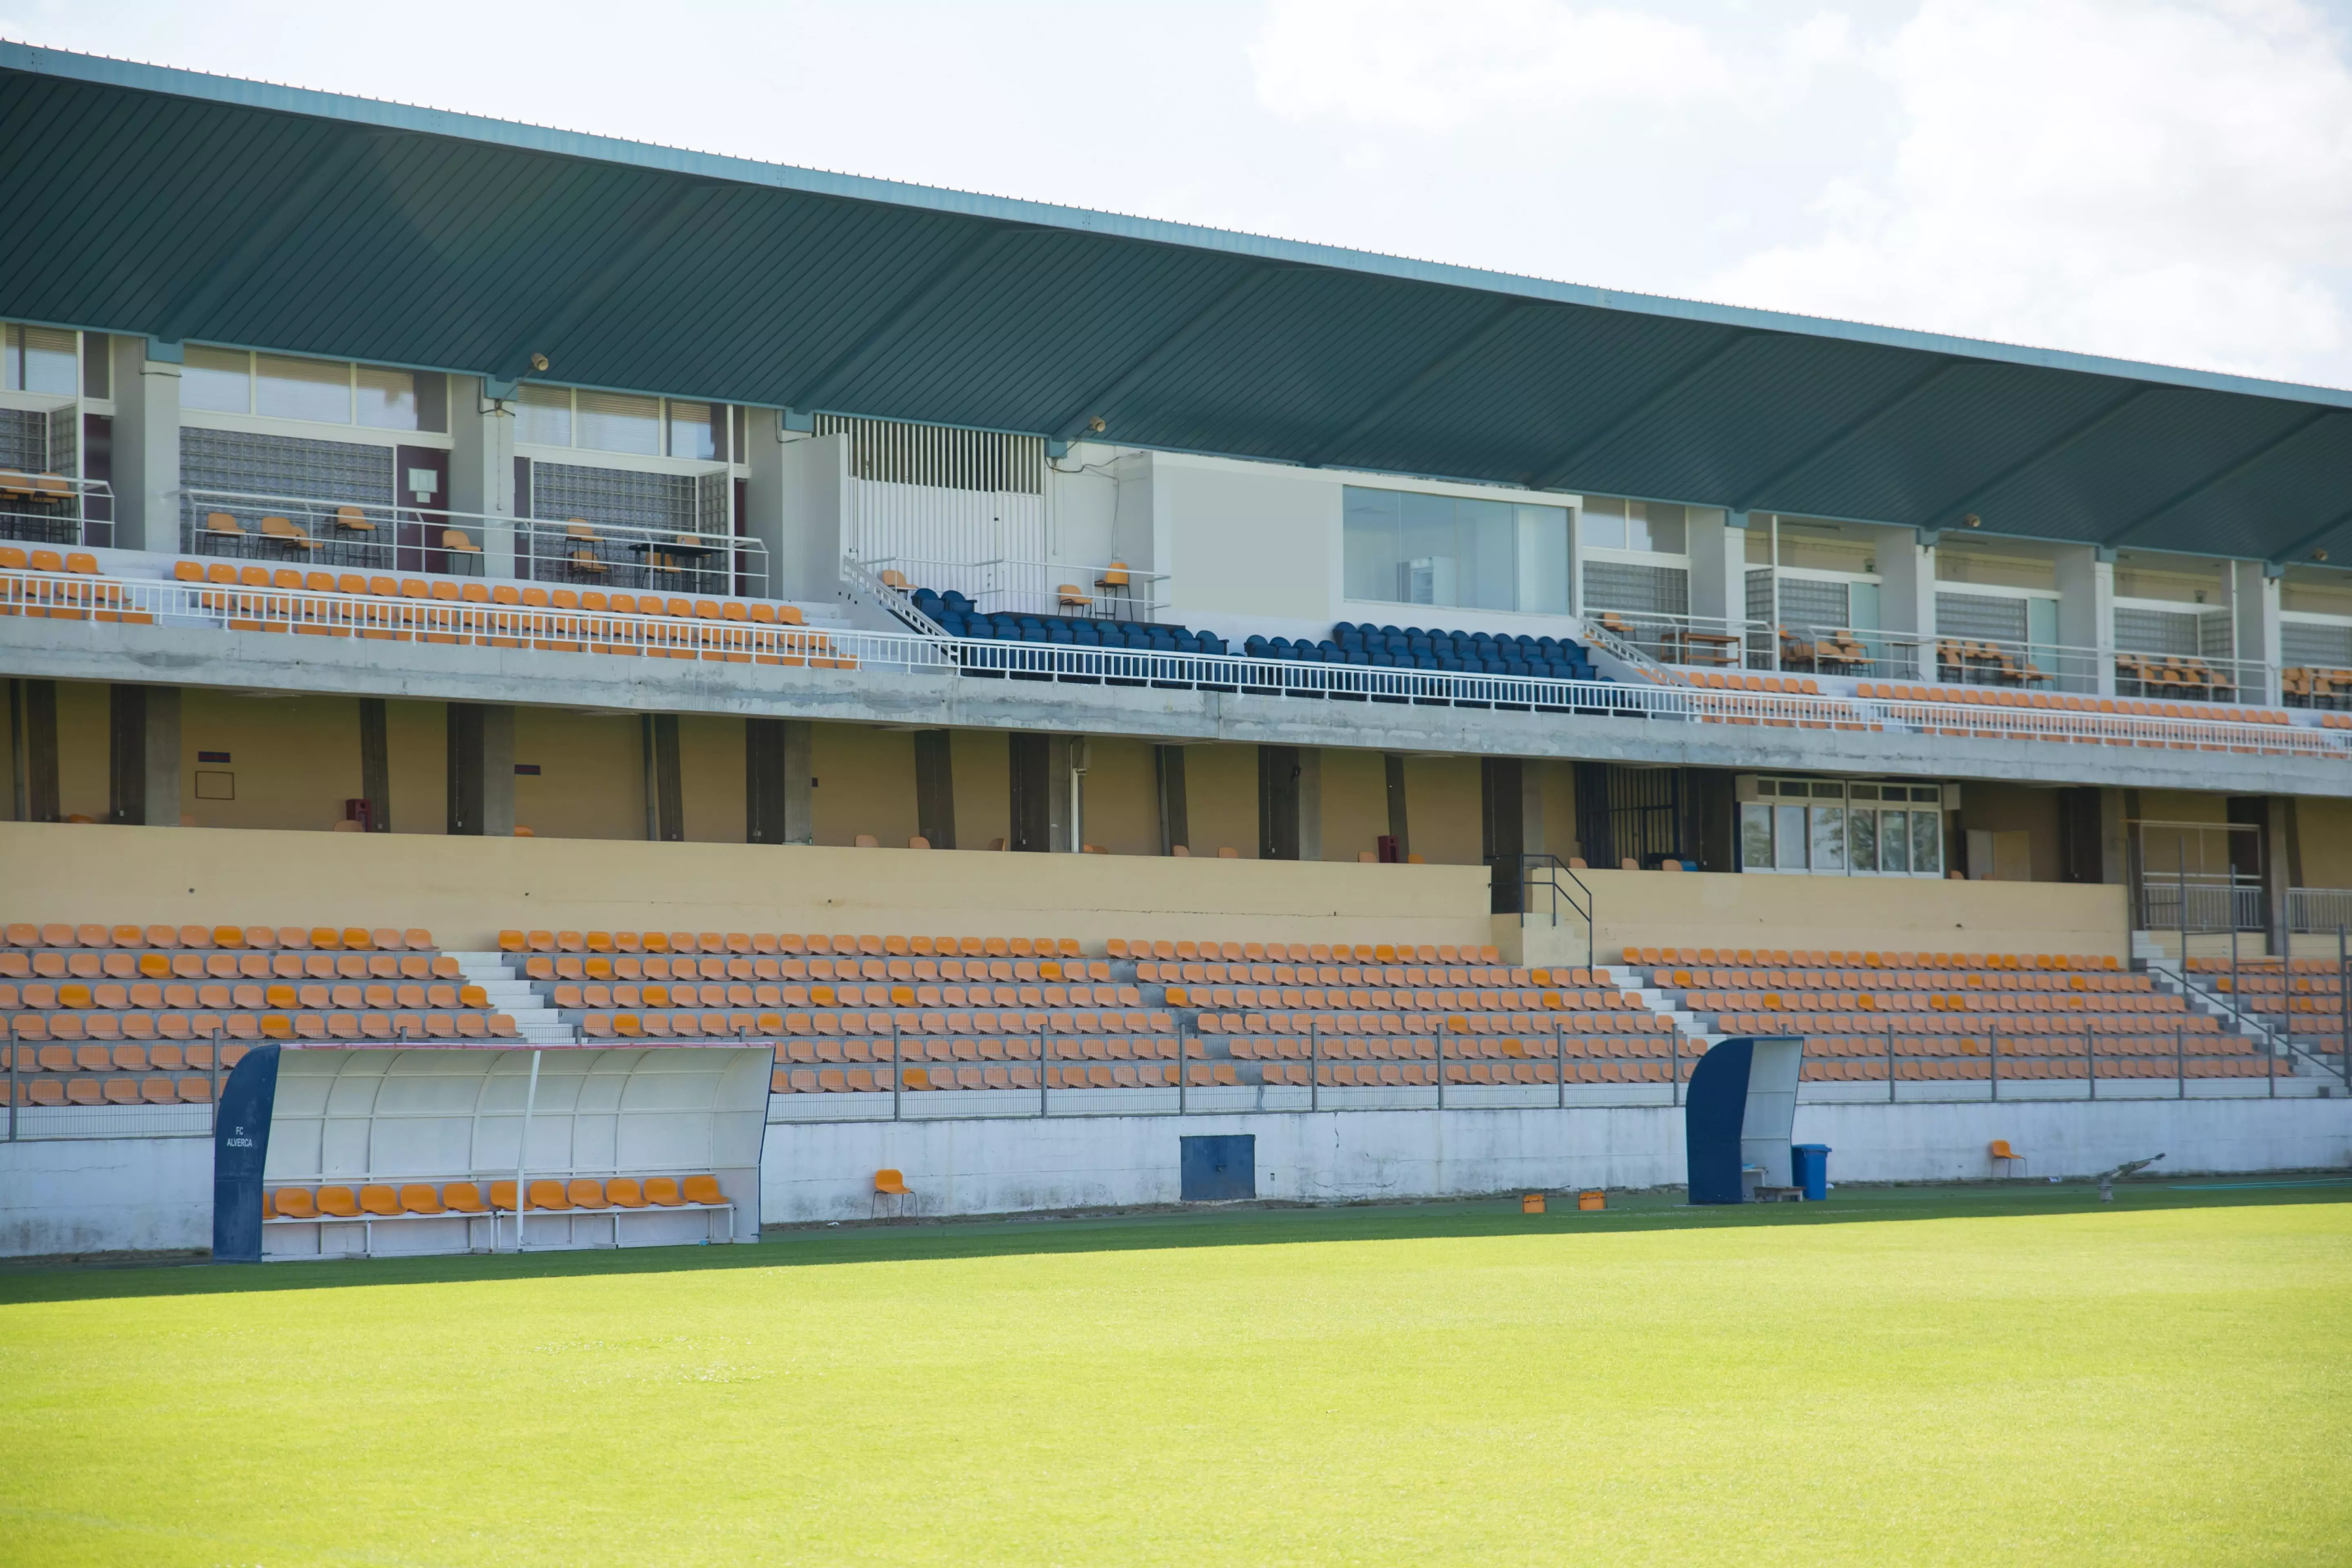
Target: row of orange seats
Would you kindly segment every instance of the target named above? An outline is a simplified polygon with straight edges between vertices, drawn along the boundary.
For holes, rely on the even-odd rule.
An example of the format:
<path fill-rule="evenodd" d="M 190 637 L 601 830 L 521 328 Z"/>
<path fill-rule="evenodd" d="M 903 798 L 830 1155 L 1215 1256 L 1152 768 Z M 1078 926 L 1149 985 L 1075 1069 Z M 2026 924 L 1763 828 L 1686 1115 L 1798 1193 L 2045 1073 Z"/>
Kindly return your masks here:
<path fill-rule="evenodd" d="M 1500 963 L 1499 948 L 1491 946 L 1400 943 L 1336 943 L 1202 942 L 1113 939 L 1106 945 L 1109 958 L 1185 962 L 1279 963 L 1476 963 L 1494 964 Z"/>
<path fill-rule="evenodd" d="M 1660 1059 L 1637 1061 L 1572 1061 L 1563 1064 L 1547 1061 L 1445 1063 L 1443 1073 L 1446 1085 L 1465 1087 L 1555 1085 L 1564 1073 L 1569 1083 L 1668 1083 L 1675 1078 L 1672 1062 Z M 1440 1069 L 1426 1064 L 1371 1065 L 1342 1062 L 1320 1064 L 1263 1064 L 1257 1069 L 1261 1082 L 1270 1086 L 1307 1087 L 1313 1081 L 1324 1088 L 1435 1087 Z M 1686 1061 L 1682 1071 L 1686 1078 L 1693 1064 Z"/>
<path fill-rule="evenodd" d="M 1038 1089 L 1038 1068 L 1015 1064 L 1003 1066 L 907 1067 L 898 1069 L 897 1088 L 908 1092 L 988 1089 Z M 1045 1069 L 1045 1087 L 1050 1089 L 1148 1088 L 1175 1088 L 1178 1069 L 1173 1065 L 1092 1063 L 1080 1066 L 1050 1066 Z M 796 1067 L 774 1071 L 771 1090 L 776 1094 L 891 1092 L 894 1082 L 892 1069 L 881 1067 Z M 1195 1064 L 1188 1069 L 1187 1082 L 1197 1089 L 1239 1082 L 1230 1063 Z"/>
<path fill-rule="evenodd" d="M 125 1075 L 102 1079 L 95 1077 L 68 1079 L 39 1078 L 20 1080 L 16 1104 L 37 1107 L 154 1106 L 209 1104 L 212 1088 L 208 1078 L 191 1076 L 173 1078 L 158 1075 L 139 1079 Z M 0 1105 L 11 1103 L 8 1080 L 0 1079 Z"/>
<path fill-rule="evenodd" d="M 1169 1005 L 1179 1008 L 1351 1010 L 1426 1014 L 1456 1009 L 1487 1012 L 1613 1009 L 1642 1012 L 1639 1000 L 1613 991 L 1564 991 L 1554 989 L 1517 991 L 1389 987 L 1288 987 L 1170 986 L 1165 989 Z"/>
<path fill-rule="evenodd" d="M 0 1039 L 0 1070 L 98 1073 L 197 1070 L 207 1071 L 214 1066 L 214 1046 L 207 1040 L 117 1043 L 28 1043 L 16 1047 Z M 225 1071 L 236 1065 L 247 1047 L 233 1044 L 221 1047 L 219 1066 Z"/>
<path fill-rule="evenodd" d="M 1855 1012 L 1911 1015 L 1922 1012 L 2078 1017 L 2153 1013 L 2178 1014 L 2189 1011 L 2185 998 L 2149 992 L 2100 995 L 2066 994 L 2063 997 L 1936 992 L 1862 993 L 1741 991 L 1693 991 L 1685 996 L 1685 1008 L 1701 1014 L 1754 1010 Z"/>
<path fill-rule="evenodd" d="M 1437 965 L 1260 963 L 1174 963 L 1142 961 L 1135 965 L 1139 984 L 1223 984 L 1423 987 L 1435 986 L 1491 988 L 1564 985 L 1581 986 L 1612 984 L 1583 969 L 1555 969 L 1482 964 L 1443 967 Z"/>
<path fill-rule="evenodd" d="M 296 1010 L 324 1011 L 486 1009 L 489 1005 L 483 986 L 470 984 L 344 982 L 312 984 L 210 983 L 56 984 L 0 984 L 0 1011 L 81 1011 Z"/>
<path fill-rule="evenodd" d="M 1424 1037 L 1399 1039 L 1334 1037 L 1314 1039 L 1298 1036 L 1231 1038 L 1227 1042 L 1230 1058 L 1238 1061 L 1388 1060 L 1433 1062 L 1443 1060 L 1667 1059 L 1704 1054 L 1669 1036 L 1546 1036 L 1491 1037 Z"/>
<path fill-rule="evenodd" d="M 1871 952 L 1698 947 L 1669 948 L 1627 946 L 1622 950 L 1624 964 L 1649 967 L 1681 964 L 1834 968 L 1950 969 L 1996 971 L 2118 971 L 2125 967 L 2115 956 L 2084 955 Z"/>
<path fill-rule="evenodd" d="M 1769 968 L 1660 969 L 1654 973 L 1652 984 L 1663 988 L 1765 989 L 1801 988 L 1882 994 L 1908 991 L 1961 992 L 2026 995 L 2094 995 L 2150 991 L 2154 980 L 2144 973 L 2022 974 L 1926 970 L 1811 970 Z"/>
<path fill-rule="evenodd" d="M 1078 958 L 1084 956 L 1080 942 L 1071 938 L 881 936 L 874 935 L 669 931 L 562 931 L 504 930 L 498 936 L 499 950 L 511 953 L 635 953 L 901 958 Z"/>
<path fill-rule="evenodd" d="M 4 928 L 6 946 L 18 949 L 152 950 L 167 952 L 177 950 L 241 949 L 337 952 L 433 952 L 436 950 L 430 931 L 422 929 L 308 927 L 256 925 L 83 924 L 13 922 Z"/>
<path fill-rule="evenodd" d="M 187 584 L 405 601 L 728 621 L 767 626 L 805 625 L 800 609 L 791 604 L 573 589 L 452 577 L 417 577 L 237 564 L 229 561 L 181 559 L 173 564 L 173 581 Z"/>
<path fill-rule="evenodd" d="M 0 951 L 0 978 L 152 980 L 457 980 L 463 975 L 456 957 L 409 952 L 319 952 L 70 951 L 41 949 L 28 952 L 17 950 Z"/>
<path fill-rule="evenodd" d="M 481 1215 L 516 1211 L 516 1183 L 508 1180 L 489 1182 L 487 1198 L 478 1182 L 327 1184 L 315 1188 L 282 1185 L 264 1190 L 264 1219 L 300 1221 Z M 700 1174 L 685 1177 L 661 1176 L 526 1180 L 526 1212 L 599 1211 L 730 1206 L 714 1175 Z"/>
<path fill-rule="evenodd" d="M 1711 1013 L 1716 1031 L 1727 1034 L 1788 1035 L 1820 1030 L 1844 1030 L 1878 1020 L 1906 1036 L 1956 1036 L 2044 1037 L 2078 1039 L 2086 1035 L 2131 1035 L 2153 1026 L 2189 1035 L 2213 1035 L 2223 1027 L 2220 1019 L 2196 1013 L 2147 1014 L 1986 1015 L 1881 1015 L 1874 1021 L 1850 1013 L 1771 1010 Z"/>
<path fill-rule="evenodd" d="M 1199 1026 L 1203 1035 L 1367 1037 L 1491 1035 L 1534 1028 L 1548 1039 L 1553 1031 L 1586 1033 L 1658 1034 L 1674 1032 L 1671 1020 L 1648 1011 L 1467 1014 L 1447 1014 L 1425 1011 L 1398 1014 L 1296 1013 L 1202 1014 Z"/>
<path fill-rule="evenodd" d="M 1950 688 L 1864 682 L 1857 686 L 1856 696 L 1885 700 L 1929 702 L 2079 714 L 2092 716 L 2182 719 L 2255 724 L 2292 725 L 2293 716 L 2282 710 L 2151 701 L 1972 687 Z"/>
<path fill-rule="evenodd" d="M 1093 981 L 1107 984 L 1112 979 L 1110 965 L 1102 960 L 1046 960 L 890 958 L 679 957 L 614 955 L 532 955 L 524 960 L 524 976 L 536 981 L 631 983 L 701 980 L 707 982 L 900 981 L 929 983 L 979 981 L 1027 984 Z"/>
<path fill-rule="evenodd" d="M 478 1012 L 264 1013 L 145 1012 L 44 1013 L 22 1011 L 6 1015 L 10 1032 L 19 1041 L 191 1040 L 221 1036 L 238 1040 L 485 1040 L 520 1037 L 512 1017 Z"/>

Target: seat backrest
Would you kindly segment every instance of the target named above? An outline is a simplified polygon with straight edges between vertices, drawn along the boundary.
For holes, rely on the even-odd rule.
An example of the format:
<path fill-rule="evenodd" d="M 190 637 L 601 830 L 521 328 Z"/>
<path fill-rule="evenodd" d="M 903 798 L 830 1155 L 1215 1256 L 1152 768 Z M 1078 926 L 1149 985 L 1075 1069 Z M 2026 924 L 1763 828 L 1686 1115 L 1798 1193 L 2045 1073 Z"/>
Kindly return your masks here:
<path fill-rule="evenodd" d="M 687 1178 L 683 1185 L 684 1198 L 690 1203 L 714 1205 L 722 1204 L 727 1201 L 714 1176 L 709 1174 L 698 1174 Z"/>
<path fill-rule="evenodd" d="M 685 1201 L 681 1194 L 679 1184 L 676 1178 L 664 1176 L 646 1178 L 643 1184 L 644 1196 L 649 1203 L 663 1206 L 677 1206 Z"/>
<path fill-rule="evenodd" d="M 874 1179 L 875 1189 L 877 1193 L 896 1194 L 906 1192 L 902 1172 L 897 1169 L 882 1169 L 876 1172 Z"/>

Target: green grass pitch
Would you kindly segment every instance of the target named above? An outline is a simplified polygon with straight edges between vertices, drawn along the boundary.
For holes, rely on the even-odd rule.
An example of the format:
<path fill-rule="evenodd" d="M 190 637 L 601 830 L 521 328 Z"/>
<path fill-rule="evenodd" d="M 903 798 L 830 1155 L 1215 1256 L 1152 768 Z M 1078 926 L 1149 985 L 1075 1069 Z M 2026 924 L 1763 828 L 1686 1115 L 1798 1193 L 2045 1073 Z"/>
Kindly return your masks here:
<path fill-rule="evenodd" d="M 166 1564 L 1444 1563 L 2137 1564 L 2352 1562 L 2352 1187 L 2144 1184 L 2103 1207 L 2082 1187 L 1843 1190 L 1825 1205 L 1690 1212 L 1662 1196 L 1534 1218 L 1499 1202 L 786 1231 L 759 1247 L 397 1262 L 0 1271 L 0 1563 Z"/>

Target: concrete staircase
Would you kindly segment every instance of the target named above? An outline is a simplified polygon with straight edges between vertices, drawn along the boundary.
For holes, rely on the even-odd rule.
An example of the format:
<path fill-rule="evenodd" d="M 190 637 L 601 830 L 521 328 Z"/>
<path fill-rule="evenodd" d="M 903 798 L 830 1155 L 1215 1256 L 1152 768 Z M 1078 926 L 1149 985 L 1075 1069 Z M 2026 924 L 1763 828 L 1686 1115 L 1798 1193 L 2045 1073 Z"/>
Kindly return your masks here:
<path fill-rule="evenodd" d="M 511 1017 L 523 1042 L 539 1045 L 577 1044 L 577 1032 L 544 1004 L 538 993 L 509 968 L 505 955 L 497 952 L 453 952 L 446 954 L 457 961 L 465 984 L 482 986 L 491 1008 Z"/>
<path fill-rule="evenodd" d="M 1680 1006 L 1681 994 L 1654 985 L 1650 973 L 1634 966 L 1622 965 L 1599 965 L 1594 973 L 1606 978 L 1619 991 L 1637 996 L 1650 1012 L 1667 1020 L 1685 1040 L 1710 1046 L 1726 1037 L 1705 1024 L 1698 1016 Z"/>

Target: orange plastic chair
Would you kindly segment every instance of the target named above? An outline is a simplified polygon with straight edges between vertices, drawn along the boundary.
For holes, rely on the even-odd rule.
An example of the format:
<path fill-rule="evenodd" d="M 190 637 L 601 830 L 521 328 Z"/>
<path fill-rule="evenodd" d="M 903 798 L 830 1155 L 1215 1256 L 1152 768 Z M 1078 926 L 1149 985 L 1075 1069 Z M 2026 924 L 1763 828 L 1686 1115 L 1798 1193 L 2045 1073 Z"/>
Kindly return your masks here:
<path fill-rule="evenodd" d="M 615 1177 L 605 1183 L 605 1194 L 610 1205 L 622 1208 L 639 1209 L 648 1206 L 643 1188 L 635 1179 L 623 1177 Z"/>
<path fill-rule="evenodd" d="M 358 1217 L 359 1212 L 356 1196 L 350 1187 L 341 1185 L 328 1185 L 317 1190 L 316 1200 L 320 1214 L 340 1217 Z"/>
<path fill-rule="evenodd" d="M 567 1195 L 562 1183 L 549 1179 L 530 1181 L 528 1191 L 528 1205 L 533 1210 L 567 1211 L 575 1206 Z"/>
<path fill-rule="evenodd" d="M 393 1186 L 382 1184 L 366 1184 L 362 1187 L 360 1194 L 360 1208 L 369 1215 L 389 1217 L 401 1213 L 400 1194 Z"/>
<path fill-rule="evenodd" d="M 2007 1140 L 1993 1140 L 1990 1146 L 1990 1159 L 1998 1166 L 2000 1163 L 2008 1162 L 2022 1167 L 2026 1163 L 2025 1157 L 2016 1152 Z"/>
<path fill-rule="evenodd" d="M 444 1189 L 443 1199 L 448 1210 L 461 1214 L 477 1215 L 488 1212 L 488 1207 L 484 1202 L 478 1184 L 470 1182 L 449 1183 Z"/>
<path fill-rule="evenodd" d="M 403 1212 L 422 1215 L 437 1215 L 449 1212 L 434 1187 L 426 1184 L 403 1184 L 399 1190 L 400 1205 Z"/>
<path fill-rule="evenodd" d="M 689 1204 L 710 1205 L 724 1205 L 728 1201 L 713 1175 L 702 1174 L 688 1177 L 683 1186 L 684 1200 Z"/>
<path fill-rule="evenodd" d="M 290 1219 L 311 1219 L 318 1215 L 312 1194 L 307 1188 L 281 1187 L 271 1191 L 268 1196 L 278 1215 Z"/>
<path fill-rule="evenodd" d="M 670 1207 L 681 1206 L 685 1201 L 677 1180 L 671 1177 L 653 1177 L 646 1180 L 643 1186 L 643 1195 L 651 1205 Z"/>
<path fill-rule="evenodd" d="M 568 1185 L 567 1195 L 573 1205 L 584 1209 L 602 1209 L 609 1206 L 604 1184 L 590 1178 L 574 1178 Z"/>

